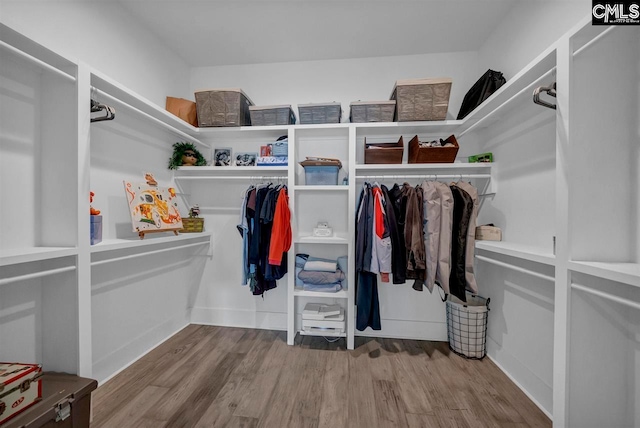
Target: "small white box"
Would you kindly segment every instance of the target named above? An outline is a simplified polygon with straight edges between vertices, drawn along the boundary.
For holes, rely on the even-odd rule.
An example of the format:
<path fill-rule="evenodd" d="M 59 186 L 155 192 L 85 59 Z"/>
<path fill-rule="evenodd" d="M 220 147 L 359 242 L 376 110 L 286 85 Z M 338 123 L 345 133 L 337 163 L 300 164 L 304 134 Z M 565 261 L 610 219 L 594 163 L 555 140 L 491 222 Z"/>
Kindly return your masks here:
<path fill-rule="evenodd" d="M 307 303 L 302 313 L 302 320 L 323 320 L 327 318 L 327 317 L 338 316 L 343 312 L 341 307 L 336 304 L 332 305 L 328 305 L 316 303 Z"/>
<path fill-rule="evenodd" d="M 345 327 L 345 320 L 344 311 L 341 307 L 339 315 L 337 315 L 326 317 L 323 319 L 302 319 L 302 326 L 304 330 L 308 330 L 314 328 L 328 328 L 333 329 L 340 332 L 344 331 Z"/>

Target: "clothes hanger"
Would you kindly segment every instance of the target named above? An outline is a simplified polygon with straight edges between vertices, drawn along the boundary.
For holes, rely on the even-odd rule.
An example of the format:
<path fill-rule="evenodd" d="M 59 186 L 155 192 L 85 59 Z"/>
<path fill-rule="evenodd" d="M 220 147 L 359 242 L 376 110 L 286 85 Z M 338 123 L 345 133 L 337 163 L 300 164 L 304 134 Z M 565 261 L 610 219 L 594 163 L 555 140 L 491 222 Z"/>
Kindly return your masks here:
<path fill-rule="evenodd" d="M 106 116 L 91 117 L 90 121 L 91 123 L 96 122 L 109 120 L 113 120 L 115 117 L 115 110 L 113 107 L 103 104 L 91 99 L 90 108 L 90 112 L 93 113 L 104 111 Z"/>

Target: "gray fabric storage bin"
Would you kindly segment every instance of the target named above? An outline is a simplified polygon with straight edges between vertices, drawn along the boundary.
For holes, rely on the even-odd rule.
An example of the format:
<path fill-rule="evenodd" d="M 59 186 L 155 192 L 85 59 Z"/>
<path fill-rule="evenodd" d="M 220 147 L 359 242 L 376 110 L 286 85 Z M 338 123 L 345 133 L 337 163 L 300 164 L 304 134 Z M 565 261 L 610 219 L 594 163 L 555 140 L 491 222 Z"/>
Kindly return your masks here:
<path fill-rule="evenodd" d="M 341 103 L 322 103 L 298 105 L 300 120 L 300 124 L 312 124 L 335 123 L 340 123 L 342 114 Z"/>
<path fill-rule="evenodd" d="M 350 106 L 350 122 L 355 123 L 382 122 L 393 122 L 396 105 L 395 99 L 390 101 L 366 102 L 352 102 Z"/>
<path fill-rule="evenodd" d="M 277 106 L 250 106 L 249 108 L 251 119 L 251 126 L 267 126 L 296 124 L 296 117 L 290 105 L 279 105 Z"/>
<path fill-rule="evenodd" d="M 215 89 L 213 90 L 204 90 L 195 92 L 196 105 L 198 122 L 199 127 L 236 126 L 246 126 L 251 125 L 250 111 L 248 107 L 254 104 L 241 89 Z"/>

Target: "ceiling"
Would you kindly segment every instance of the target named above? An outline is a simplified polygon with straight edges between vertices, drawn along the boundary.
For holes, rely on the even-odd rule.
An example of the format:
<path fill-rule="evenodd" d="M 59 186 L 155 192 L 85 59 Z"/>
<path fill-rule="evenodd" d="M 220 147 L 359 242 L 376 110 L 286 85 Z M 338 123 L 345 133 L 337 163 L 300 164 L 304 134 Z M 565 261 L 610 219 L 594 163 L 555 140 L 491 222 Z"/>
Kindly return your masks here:
<path fill-rule="evenodd" d="M 259 1 L 237 0 L 232 1 L 204 0 L 119 0 L 127 12 L 193 67 L 390 56 L 478 50 L 515 4 L 524 0 L 424 0 L 420 1 L 398 0 L 321 0 Z"/>

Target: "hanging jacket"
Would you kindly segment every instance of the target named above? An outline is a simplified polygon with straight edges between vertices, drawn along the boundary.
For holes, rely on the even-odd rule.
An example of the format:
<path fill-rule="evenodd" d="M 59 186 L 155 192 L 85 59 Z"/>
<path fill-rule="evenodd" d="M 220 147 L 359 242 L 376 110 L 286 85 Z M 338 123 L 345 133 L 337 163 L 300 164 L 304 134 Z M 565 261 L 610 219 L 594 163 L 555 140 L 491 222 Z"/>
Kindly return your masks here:
<path fill-rule="evenodd" d="M 286 256 L 286 252 L 290 249 L 292 241 L 292 235 L 290 217 L 290 212 L 288 204 L 288 196 L 286 186 L 280 189 L 277 199 L 277 204 L 275 210 L 269 250 L 269 264 L 272 265 L 280 266 Z"/>
<path fill-rule="evenodd" d="M 440 245 L 438 251 L 438 261 L 436 273 L 436 282 L 443 290 L 445 294 L 450 294 L 450 290 L 449 286 L 451 270 L 451 246 L 452 234 L 453 212 L 453 196 L 451 190 L 447 184 L 436 181 L 435 184 L 438 195 L 440 199 L 441 208 L 440 217 Z"/>
<path fill-rule="evenodd" d="M 403 284 L 406 279 L 406 250 L 404 244 L 404 228 L 400 229 L 398 221 L 397 223 L 394 205 L 388 189 L 386 186 L 382 185 L 380 187 L 386 202 L 385 206 L 385 210 L 389 228 L 391 243 L 391 269 L 394 284 Z"/>
<path fill-rule="evenodd" d="M 472 199 L 473 203 L 473 211 L 469 223 L 466 246 L 465 269 L 466 288 L 470 290 L 473 294 L 478 294 L 478 288 L 474 273 L 475 240 L 475 233 L 477 222 L 477 218 L 479 207 L 479 199 L 477 190 L 471 183 L 460 181 L 457 186 L 467 192 Z"/>
<path fill-rule="evenodd" d="M 423 202 L 422 189 L 418 185 L 419 191 L 406 183 L 403 186 L 403 194 L 407 196 L 406 203 L 405 241 L 407 249 L 407 267 L 406 278 L 415 280 L 412 287 L 421 292 L 424 281 L 425 275 L 425 253 L 423 233 Z"/>
<path fill-rule="evenodd" d="M 371 263 L 370 272 L 380 274 L 383 282 L 388 282 L 391 271 L 391 241 L 389 231 L 388 220 L 386 217 L 383 193 L 379 186 L 376 184 L 371 187 L 371 193 L 373 197 L 373 226 L 371 232 L 373 239 Z"/>
<path fill-rule="evenodd" d="M 426 221 L 424 228 L 425 254 L 426 265 L 425 284 L 429 291 L 432 292 L 434 288 L 437 268 L 440 243 L 441 213 L 441 202 L 436 183 L 432 181 L 425 181 L 422 185 L 424 196 L 424 200 L 423 204 Z"/>
<path fill-rule="evenodd" d="M 237 228 L 243 240 L 242 249 L 243 247 L 242 256 L 242 285 L 246 285 L 248 280 L 249 272 L 248 256 L 249 248 L 249 225 L 246 214 L 248 197 L 253 190 L 255 193 L 255 188 L 252 186 L 246 190 L 245 195 L 242 200 L 241 209 L 240 220 Z"/>
<path fill-rule="evenodd" d="M 465 272 L 466 246 L 469 223 L 473 210 L 473 201 L 470 195 L 456 185 L 450 185 L 454 200 L 452 236 L 451 261 L 451 273 L 449 285 L 451 294 L 466 302 L 466 295 L 465 291 L 466 285 Z"/>

